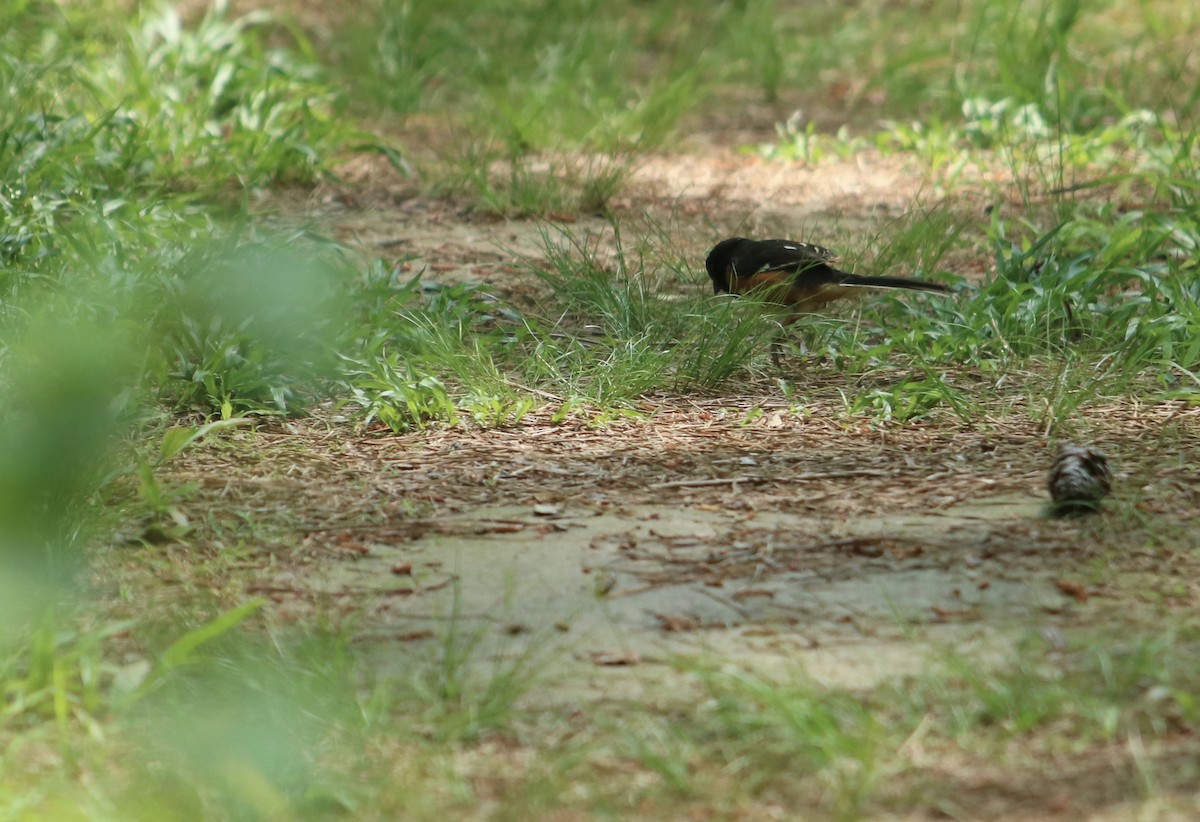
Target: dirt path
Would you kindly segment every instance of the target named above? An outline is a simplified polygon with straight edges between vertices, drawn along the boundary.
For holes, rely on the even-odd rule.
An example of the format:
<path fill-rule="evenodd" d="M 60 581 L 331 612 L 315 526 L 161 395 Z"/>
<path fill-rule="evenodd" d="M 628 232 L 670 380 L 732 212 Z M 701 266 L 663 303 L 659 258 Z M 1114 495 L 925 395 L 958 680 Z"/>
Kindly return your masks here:
<path fill-rule="evenodd" d="M 820 403 L 799 415 L 767 395 L 755 401 L 660 399 L 644 421 L 621 421 L 593 428 L 580 418 L 558 423 L 537 414 L 510 428 L 354 436 L 344 428 L 290 423 L 201 448 L 170 479 L 201 485 L 194 504 L 255 513 L 260 529 L 278 525 L 279 542 L 258 547 L 234 581 L 240 595 L 266 595 L 282 620 L 310 620 L 315 610 L 352 625 L 355 638 L 387 664 L 393 644 L 437 641 L 450 619 L 489 638 L 487 663 L 555 648 L 553 674 L 566 695 L 673 675 L 673 657 L 700 654 L 767 670 L 799 666 L 822 682 L 862 686 L 919 668 L 922 647 L 1004 650 L 1033 630 L 1054 638 L 1072 626 L 1092 624 L 1130 596 L 1094 580 L 1097 562 L 1139 570 L 1137 553 L 1115 553 L 1131 536 L 1104 532 L 1098 518 L 1057 520 L 1043 518 L 1046 439 L 1029 423 L 988 421 L 981 431 L 914 424 L 892 431 L 841 427 Z M 768 413 L 746 421 L 754 405 Z"/>

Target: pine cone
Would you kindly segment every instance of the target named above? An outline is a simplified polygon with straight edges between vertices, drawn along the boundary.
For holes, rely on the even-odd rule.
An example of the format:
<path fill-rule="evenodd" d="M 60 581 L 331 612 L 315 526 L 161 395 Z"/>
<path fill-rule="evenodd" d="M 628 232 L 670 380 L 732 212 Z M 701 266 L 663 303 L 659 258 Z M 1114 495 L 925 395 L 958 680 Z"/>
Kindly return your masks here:
<path fill-rule="evenodd" d="M 1111 490 L 1111 473 L 1106 457 L 1099 451 L 1064 442 L 1050 470 L 1048 487 L 1056 513 L 1065 513 L 1095 511 L 1100 501 Z"/>

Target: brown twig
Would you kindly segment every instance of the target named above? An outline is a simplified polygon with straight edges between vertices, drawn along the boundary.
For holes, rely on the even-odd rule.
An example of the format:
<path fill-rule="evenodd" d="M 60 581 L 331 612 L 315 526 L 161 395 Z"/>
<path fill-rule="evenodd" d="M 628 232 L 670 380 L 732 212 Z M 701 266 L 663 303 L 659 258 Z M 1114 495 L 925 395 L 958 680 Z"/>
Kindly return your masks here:
<path fill-rule="evenodd" d="M 796 474 L 777 477 L 747 476 L 693 480 L 681 480 L 656 483 L 648 487 L 653 490 L 659 490 L 673 488 L 718 486 L 726 484 L 767 482 L 771 481 L 790 482 L 874 476 L 891 476 L 890 472 L 871 469 L 857 469 L 846 471 Z"/>

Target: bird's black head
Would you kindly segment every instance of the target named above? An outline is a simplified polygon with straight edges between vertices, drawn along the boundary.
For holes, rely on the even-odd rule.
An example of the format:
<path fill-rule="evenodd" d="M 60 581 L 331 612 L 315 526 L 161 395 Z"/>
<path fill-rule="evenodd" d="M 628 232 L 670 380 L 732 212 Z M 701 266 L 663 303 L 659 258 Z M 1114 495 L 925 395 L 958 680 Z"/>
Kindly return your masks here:
<path fill-rule="evenodd" d="M 715 294 L 730 293 L 730 286 L 729 277 L 731 266 L 735 252 L 744 243 L 748 241 L 744 238 L 737 237 L 721 241 L 712 248 L 706 260 L 706 268 L 711 280 L 712 280 Z"/>

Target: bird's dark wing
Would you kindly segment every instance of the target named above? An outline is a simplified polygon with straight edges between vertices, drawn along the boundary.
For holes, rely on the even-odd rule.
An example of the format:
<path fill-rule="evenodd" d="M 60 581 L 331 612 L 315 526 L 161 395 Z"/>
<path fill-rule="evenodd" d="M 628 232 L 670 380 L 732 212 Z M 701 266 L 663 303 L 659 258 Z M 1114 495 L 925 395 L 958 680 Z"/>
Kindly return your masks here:
<path fill-rule="evenodd" d="M 732 265 L 737 277 L 747 281 L 771 273 L 785 273 L 793 276 L 797 285 L 816 287 L 839 282 L 846 275 L 829 265 L 835 256 L 829 249 L 816 245 L 786 240 L 765 240 L 745 244 L 735 256 Z"/>
<path fill-rule="evenodd" d="M 827 248 L 817 245 L 787 240 L 764 240 L 745 244 L 736 256 L 734 264 L 738 276 L 750 276 L 757 273 L 772 271 L 799 271 L 825 265 L 836 258 L 835 254 Z"/>

